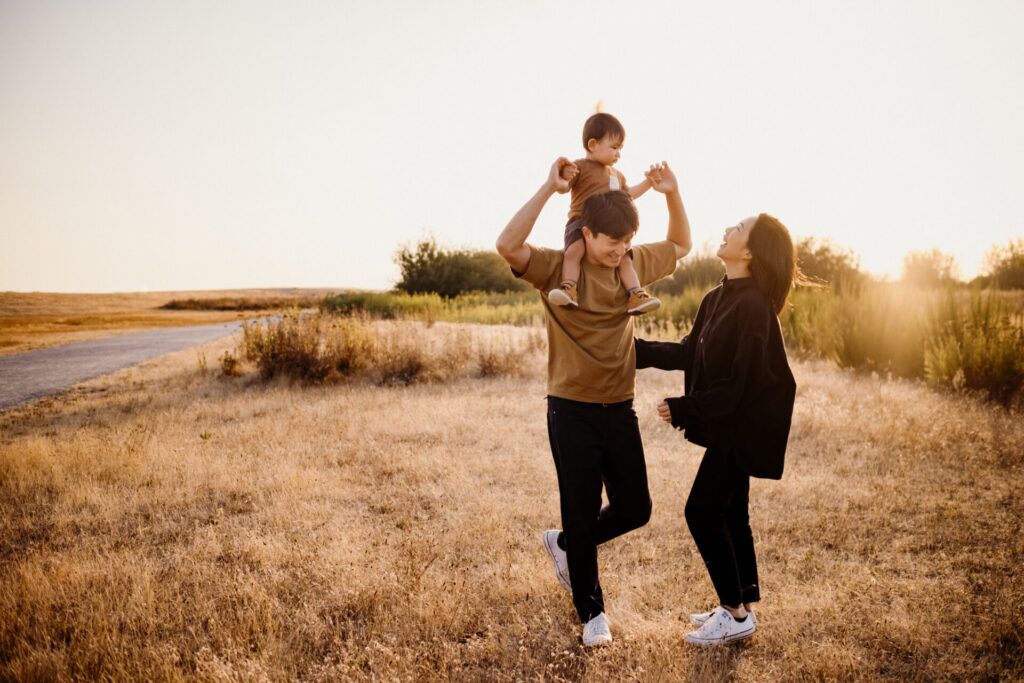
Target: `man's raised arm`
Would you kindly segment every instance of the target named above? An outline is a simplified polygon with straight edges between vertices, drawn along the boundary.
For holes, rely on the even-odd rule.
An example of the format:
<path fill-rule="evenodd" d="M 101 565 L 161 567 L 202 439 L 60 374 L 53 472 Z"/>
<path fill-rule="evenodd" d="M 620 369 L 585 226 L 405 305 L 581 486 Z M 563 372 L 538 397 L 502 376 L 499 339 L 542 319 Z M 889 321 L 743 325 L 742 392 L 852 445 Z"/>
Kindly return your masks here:
<path fill-rule="evenodd" d="M 652 166 L 646 175 L 652 181 L 652 188 L 666 195 L 669 218 L 667 233 L 667 239 L 675 244 L 676 259 L 680 259 L 687 255 L 692 249 L 692 242 L 689 222 L 682 201 L 676 177 L 666 162 Z"/>
<path fill-rule="evenodd" d="M 570 181 L 562 177 L 562 169 L 566 166 L 576 167 L 572 162 L 560 156 L 552 165 L 547 179 L 535 195 L 522 206 L 512 218 L 496 240 L 496 250 L 517 273 L 524 273 L 529 265 L 530 249 L 526 244 L 526 240 L 548 199 L 555 193 L 564 193 L 569 190 Z"/>

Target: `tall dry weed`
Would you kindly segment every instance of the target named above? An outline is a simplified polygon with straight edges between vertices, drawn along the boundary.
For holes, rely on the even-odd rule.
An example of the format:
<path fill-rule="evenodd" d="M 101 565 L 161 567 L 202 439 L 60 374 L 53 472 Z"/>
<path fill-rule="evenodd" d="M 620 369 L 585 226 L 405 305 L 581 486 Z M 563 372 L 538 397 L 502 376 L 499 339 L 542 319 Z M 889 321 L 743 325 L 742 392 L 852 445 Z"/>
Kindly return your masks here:
<path fill-rule="evenodd" d="M 428 322 L 375 321 L 365 314 L 337 315 L 314 313 L 303 315 L 295 313 L 277 319 L 244 324 L 241 345 L 245 358 L 254 365 L 265 379 L 282 376 L 309 382 L 362 380 L 384 385 L 406 385 L 419 382 L 441 382 L 464 376 L 524 375 L 535 371 L 544 342 L 537 331 L 522 329 L 506 335 L 485 327 L 474 326 L 472 333 L 464 326 L 434 325 Z"/>

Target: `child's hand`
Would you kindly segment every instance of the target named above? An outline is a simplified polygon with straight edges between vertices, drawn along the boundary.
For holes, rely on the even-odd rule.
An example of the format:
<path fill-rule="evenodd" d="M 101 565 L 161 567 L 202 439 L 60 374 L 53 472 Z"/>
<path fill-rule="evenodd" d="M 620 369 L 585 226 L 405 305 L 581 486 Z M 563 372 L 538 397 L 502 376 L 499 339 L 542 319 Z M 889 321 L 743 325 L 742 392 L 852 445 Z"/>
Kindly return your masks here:
<path fill-rule="evenodd" d="M 664 194 L 669 194 L 678 190 L 678 182 L 673 172 L 670 168 L 667 162 L 664 161 L 659 164 L 651 165 L 645 176 L 651 183 L 653 189 Z"/>
<path fill-rule="evenodd" d="M 563 174 L 569 173 L 573 179 L 578 172 L 578 167 L 565 157 L 559 157 L 552 165 L 549 172 L 548 185 L 551 189 L 558 193 L 563 194 L 569 191 L 570 187 L 570 181 Z"/>

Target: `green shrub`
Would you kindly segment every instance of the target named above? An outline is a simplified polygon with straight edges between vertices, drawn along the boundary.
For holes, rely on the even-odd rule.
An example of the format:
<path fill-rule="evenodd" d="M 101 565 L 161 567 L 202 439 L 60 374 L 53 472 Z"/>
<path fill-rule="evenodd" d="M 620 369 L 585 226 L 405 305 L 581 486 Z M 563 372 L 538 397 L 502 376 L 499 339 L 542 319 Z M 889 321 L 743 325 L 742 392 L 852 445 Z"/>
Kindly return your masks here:
<path fill-rule="evenodd" d="M 444 300 L 437 294 L 420 294 L 373 292 L 350 292 L 326 296 L 320 304 L 321 309 L 326 312 L 341 314 L 364 313 L 376 318 L 391 319 L 415 319 L 431 321 L 436 319 L 445 306 Z"/>
<path fill-rule="evenodd" d="M 924 312 L 929 293 L 914 288 L 884 284 L 870 284 L 858 293 L 836 293 L 837 314 L 834 319 L 836 328 L 831 331 L 837 344 L 832 358 L 843 367 L 857 368 L 905 377 L 921 377 L 923 370 L 923 358 L 927 327 Z M 824 333 L 829 333 L 828 324 L 818 324 L 819 329 Z"/>
<path fill-rule="evenodd" d="M 839 247 L 829 240 L 807 237 L 797 242 L 796 246 L 799 267 L 804 276 L 813 281 L 828 284 L 835 292 L 844 292 L 850 289 L 857 289 L 867 281 L 867 276 L 860 271 L 859 260 L 852 251 Z"/>
<path fill-rule="evenodd" d="M 433 293 L 448 298 L 472 291 L 500 292 L 528 290 L 528 285 L 513 276 L 508 265 L 496 252 L 489 250 L 442 249 L 432 237 L 421 241 L 414 247 L 402 246 L 396 254 L 395 259 L 402 275 L 396 286 L 397 290 L 410 294 L 426 294 Z"/>
<path fill-rule="evenodd" d="M 982 280 L 986 284 L 1001 289 L 1024 289 L 1024 239 L 1011 240 L 1006 246 L 996 246 L 986 255 L 984 268 L 987 273 Z"/>
<path fill-rule="evenodd" d="M 685 258 L 670 277 L 657 281 L 649 289 L 660 298 L 664 295 L 677 295 L 689 290 L 707 291 L 721 282 L 725 272 L 723 263 L 710 248 L 703 248 Z"/>
<path fill-rule="evenodd" d="M 970 305 L 965 308 L 956 306 L 947 300 L 941 302 L 932 317 L 937 331 L 927 342 L 924 362 L 925 374 L 930 382 L 953 389 L 981 392 L 991 399 L 1007 405 L 1020 399 L 1024 383 L 1024 314 L 1009 315 L 1002 301 L 992 292 L 973 291 L 970 296 Z"/>
<path fill-rule="evenodd" d="M 903 282 L 920 287 L 936 287 L 949 285 L 957 282 L 959 269 L 955 258 L 936 249 L 924 251 L 912 251 L 905 256 L 903 267 Z"/>

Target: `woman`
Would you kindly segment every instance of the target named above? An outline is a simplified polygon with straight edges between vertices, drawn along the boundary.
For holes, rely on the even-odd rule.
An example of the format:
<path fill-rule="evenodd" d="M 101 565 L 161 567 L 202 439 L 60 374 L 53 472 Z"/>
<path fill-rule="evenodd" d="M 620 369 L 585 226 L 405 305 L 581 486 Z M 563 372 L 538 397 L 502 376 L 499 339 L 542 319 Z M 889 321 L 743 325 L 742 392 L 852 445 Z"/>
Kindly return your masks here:
<path fill-rule="evenodd" d="M 727 269 L 721 284 L 704 296 L 690 332 L 680 343 L 636 340 L 637 367 L 685 371 L 685 396 L 664 399 L 657 408 L 661 418 L 683 432 L 686 439 L 707 448 L 686 503 L 685 517 L 718 595 L 720 606 L 707 613 L 691 615 L 691 622 L 700 628 L 686 636 L 690 644 L 713 645 L 751 637 L 757 625 L 750 603 L 760 600 L 755 556 L 748 514 L 749 477 L 781 479 L 795 393 L 795 382 L 789 367 L 778 318 L 798 274 L 793 244 L 787 229 L 769 214 L 759 214 L 727 229 L 717 254 Z"/>

